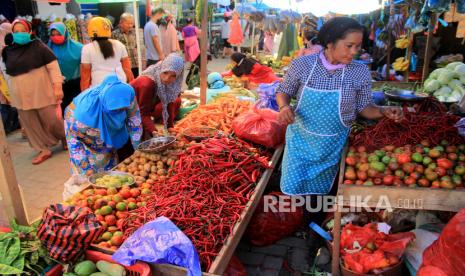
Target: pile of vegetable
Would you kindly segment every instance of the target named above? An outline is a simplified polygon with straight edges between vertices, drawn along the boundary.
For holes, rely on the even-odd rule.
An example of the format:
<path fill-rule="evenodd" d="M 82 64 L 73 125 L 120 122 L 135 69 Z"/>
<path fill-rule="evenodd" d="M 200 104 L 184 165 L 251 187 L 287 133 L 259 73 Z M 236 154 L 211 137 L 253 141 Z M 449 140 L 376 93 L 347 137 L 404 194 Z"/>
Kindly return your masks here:
<path fill-rule="evenodd" d="M 398 147 L 391 145 L 386 146 L 374 151 L 366 151 L 365 146 L 351 147 L 345 160 L 346 166 L 344 174 L 344 184 L 353 185 L 351 184 L 368 186 L 379 185 L 394 186 L 425 187 L 450 189 L 463 188 L 465 181 L 465 144 L 461 144 L 457 146 L 451 145 L 446 141 L 442 141 L 440 145 L 436 146 L 432 145 L 428 140 L 422 140 L 421 144 Z"/>
<path fill-rule="evenodd" d="M 357 133 L 351 134 L 350 145 L 357 147 L 362 146 L 366 147 L 368 151 L 373 151 L 387 145 L 392 145 L 396 147 L 400 147 L 409 144 L 414 145 L 425 139 L 432 145 L 438 145 L 441 141 L 446 140 L 453 145 L 464 143 L 464 138 L 460 136 L 455 125 L 460 118 L 457 116 L 439 112 L 424 112 L 422 113 L 405 113 L 405 117 L 401 122 L 397 123 L 392 120 L 385 118 L 381 120 L 375 125 L 368 127 Z"/>
<path fill-rule="evenodd" d="M 112 187 L 117 188 L 125 185 L 129 185 L 132 183 L 134 183 L 134 179 L 130 176 L 118 175 L 106 175 L 96 179 L 96 185 L 99 186 L 107 188 L 111 188 Z"/>
<path fill-rule="evenodd" d="M 433 71 L 425 82 L 424 85 L 424 91 L 429 93 L 435 96 L 439 101 L 444 102 L 456 102 L 460 100 L 465 94 L 465 64 L 461 62 L 454 62 L 449 64 L 444 68 L 440 68 Z"/>
<path fill-rule="evenodd" d="M 37 228 L 40 222 L 40 221 L 30 226 L 26 226 L 18 225 L 14 220 L 10 222 L 11 232 L 0 232 L 0 275 L 42 275 L 46 268 L 55 263 L 49 256 L 47 250 L 42 246 L 40 241 L 37 236 Z"/>
<path fill-rule="evenodd" d="M 268 157 L 262 152 L 241 141 L 229 138 L 211 138 L 190 146 L 185 153 L 181 154 L 171 177 L 164 181 L 158 181 L 151 185 L 152 193 L 147 197 L 147 205 L 130 212 L 123 222 L 124 237 L 128 237 L 148 220 L 161 216 L 165 216 L 171 220 L 191 239 L 199 254 L 203 268 L 207 270 L 221 249 L 235 225 L 239 220 L 246 205 L 255 191 L 255 184 L 265 169 L 269 167 Z"/>
<path fill-rule="evenodd" d="M 212 103 L 198 107 L 191 112 L 176 124 L 174 130 L 179 133 L 183 133 L 185 129 L 195 127 L 210 127 L 218 129 L 227 134 L 231 134 L 231 128 L 232 120 L 240 114 L 250 108 L 250 103 L 233 98 L 220 98 Z"/>
<path fill-rule="evenodd" d="M 124 267 L 118 264 L 105 261 L 101 260 L 95 263 L 89 260 L 84 260 L 84 261 L 77 263 L 74 268 L 74 273 L 67 273 L 63 276 L 122 276 L 126 275 L 126 271 Z"/>
<path fill-rule="evenodd" d="M 95 188 L 97 189 L 90 188 L 74 195 L 64 203 L 75 206 L 88 207 L 94 212 L 98 221 L 106 230 L 99 238 L 96 242 L 103 248 L 110 248 L 114 250 L 123 242 L 123 234 L 120 230 L 123 220 L 127 216 L 127 212 L 146 205 L 146 195 L 150 194 L 151 184 L 145 183 L 136 188 L 132 188 L 125 186 L 119 189 L 113 187 L 105 189 Z"/>

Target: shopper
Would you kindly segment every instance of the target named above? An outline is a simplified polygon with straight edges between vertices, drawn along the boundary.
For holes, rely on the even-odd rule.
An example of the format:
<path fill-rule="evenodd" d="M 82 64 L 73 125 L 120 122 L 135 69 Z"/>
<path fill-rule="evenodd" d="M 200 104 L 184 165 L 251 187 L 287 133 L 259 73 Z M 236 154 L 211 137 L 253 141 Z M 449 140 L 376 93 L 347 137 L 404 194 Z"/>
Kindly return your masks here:
<path fill-rule="evenodd" d="M 151 65 L 156 64 L 159 60 L 163 60 L 165 57 L 162 46 L 162 39 L 161 34 L 159 28 L 157 24 L 160 19 L 161 19 L 165 12 L 161 7 L 157 9 L 153 9 L 151 18 L 149 22 L 147 22 L 144 28 L 144 37 L 146 49 L 147 67 Z"/>
<path fill-rule="evenodd" d="M 184 40 L 184 44 L 185 60 L 188 62 L 194 62 L 200 54 L 200 48 L 199 46 L 198 37 L 201 33 L 201 32 L 197 27 L 193 25 L 193 20 L 190 18 L 187 19 L 187 24 L 182 30 L 182 36 Z"/>
<path fill-rule="evenodd" d="M 119 24 L 117 28 L 112 32 L 112 38 L 121 42 L 125 46 L 129 56 L 131 64 L 131 70 L 134 77 L 138 77 L 138 63 L 137 42 L 136 31 L 134 27 L 134 18 L 132 14 L 128 13 L 123 13 L 120 17 Z M 145 54 L 145 48 L 141 46 L 141 54 Z M 143 34 L 141 34 L 142 39 L 143 41 Z"/>
<path fill-rule="evenodd" d="M 265 32 L 264 43 L 264 50 L 265 54 L 272 54 L 274 46 L 274 34 L 271 32 L 267 31 Z"/>
<path fill-rule="evenodd" d="M 131 86 L 135 89 L 136 97 L 140 107 L 144 132 L 144 140 L 152 137 L 156 129 L 152 116 L 156 120 L 162 118 L 164 127 L 167 129 L 173 127 L 175 118 L 179 110 L 181 103 L 179 96 L 181 92 L 184 67 L 184 62 L 181 56 L 174 53 L 169 55 L 163 60 L 154 65 L 149 66 L 138 78 L 131 82 Z"/>
<path fill-rule="evenodd" d="M 261 64 L 257 61 L 251 58 L 247 58 L 244 54 L 235 52 L 237 53 L 232 54 L 231 59 L 234 66 L 231 71 L 226 72 L 222 74 L 223 77 L 228 76 L 233 76 L 240 77 L 247 81 L 255 84 L 268 83 L 272 83 L 281 80 L 274 73 L 271 68 Z"/>
<path fill-rule="evenodd" d="M 227 85 L 225 83 L 220 73 L 216 72 L 215 72 L 208 74 L 207 81 L 208 87 L 206 95 L 206 101 L 207 103 L 214 99 L 218 94 L 229 92 L 231 91 L 231 88 Z"/>
<path fill-rule="evenodd" d="M 71 39 L 65 25 L 61 22 L 56 22 L 51 24 L 49 28 L 50 34 L 50 39 L 48 45 L 52 50 L 57 58 L 60 68 L 62 74 L 65 78 L 63 85 L 64 96 L 61 104 L 62 114 L 64 114 L 64 110 L 81 91 L 80 88 L 80 73 L 81 53 L 83 45 Z"/>
<path fill-rule="evenodd" d="M 61 114 L 57 114 L 63 95 L 62 86 L 63 80 L 57 60 L 52 51 L 43 43 L 31 35 L 32 26 L 29 22 L 20 19 L 13 22 L 12 26 L 13 30 L 13 34 L 8 34 L 4 41 L 9 41 L 9 45 L 2 50 L 2 58 L 6 68 L 6 73 L 10 76 L 11 92 L 11 99 L 12 105 L 18 109 L 21 124 L 27 135 L 30 145 L 40 153 L 32 160 L 33 165 L 40 164 L 52 156 L 52 152 L 50 148 L 65 138 Z"/>
<path fill-rule="evenodd" d="M 72 175 L 89 175 L 98 172 L 110 170 L 118 164 L 117 149 L 122 148 L 129 138 L 136 149 L 140 141 L 142 132 L 140 112 L 135 97 L 134 89 L 129 85 L 121 81 L 116 74 L 109 74 L 99 85 L 85 91 L 75 98 L 65 111 L 65 124 L 66 136 L 69 148 Z"/>
<path fill-rule="evenodd" d="M 201 59 L 201 55 L 198 55 L 195 61 L 190 65 L 189 69 L 188 74 L 186 77 L 186 82 L 185 82 L 188 88 L 189 89 L 193 89 L 196 87 L 200 87 L 200 75 Z M 207 63 L 212 60 L 212 56 L 209 54 L 207 54 Z"/>
<path fill-rule="evenodd" d="M 161 24 L 160 29 L 162 40 L 162 47 L 164 55 L 166 56 L 172 53 L 180 52 L 180 48 L 178 38 L 177 31 L 173 24 L 173 20 L 172 16 L 168 15 L 164 19 Z"/>
<path fill-rule="evenodd" d="M 299 57 L 307 55 L 315 54 L 320 52 L 324 48 L 320 45 L 319 45 L 317 37 L 318 37 L 318 33 L 314 31 L 305 31 L 304 34 L 304 41 L 303 39 L 304 47 L 299 52 L 297 56 Z"/>
<path fill-rule="evenodd" d="M 286 144 L 282 168 L 281 189 L 284 193 L 292 195 L 317 194 L 329 194 L 338 169 L 338 164 L 352 124 L 358 114 L 369 119 L 378 119 L 384 117 L 399 121 L 402 117 L 402 109 L 398 107 L 380 107 L 373 104 L 371 92 L 371 75 L 367 66 L 351 62 L 361 47 L 363 35 L 363 28 L 357 21 L 347 17 L 337 17 L 326 22 L 321 29 L 318 38 L 325 50 L 318 55 L 304 56 L 293 61 L 290 68 L 283 81 L 277 89 L 277 100 L 279 107 L 279 119 L 284 123 L 289 124 L 286 135 Z M 296 108 L 290 106 L 291 98 L 297 99 Z"/>
<path fill-rule="evenodd" d="M 131 63 L 125 46 L 117 40 L 111 39 L 111 25 L 108 19 L 101 17 L 93 17 L 88 24 L 88 31 L 89 35 L 92 39 L 92 43 L 87 44 L 82 48 L 81 67 L 81 89 L 82 91 L 88 88 L 97 86 L 110 74 L 115 73 L 122 82 L 131 82 L 134 78 L 131 69 Z"/>
<path fill-rule="evenodd" d="M 223 17 L 224 21 L 221 24 L 221 35 L 223 42 L 223 52 L 222 56 L 224 59 L 227 54 L 227 56 L 231 55 L 232 47 L 230 43 L 228 41 L 230 34 L 230 20 L 229 14 L 225 13 L 224 18 Z"/>

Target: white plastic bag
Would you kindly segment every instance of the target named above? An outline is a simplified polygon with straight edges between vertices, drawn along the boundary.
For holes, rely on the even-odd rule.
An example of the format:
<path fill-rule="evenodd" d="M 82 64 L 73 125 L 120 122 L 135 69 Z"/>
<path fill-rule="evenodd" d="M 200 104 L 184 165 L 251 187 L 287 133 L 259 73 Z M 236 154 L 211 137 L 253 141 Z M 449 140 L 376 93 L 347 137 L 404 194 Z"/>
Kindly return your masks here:
<path fill-rule="evenodd" d="M 68 200 L 71 196 L 81 191 L 88 186 L 88 181 L 86 176 L 82 175 L 73 175 L 64 183 L 64 187 L 63 198 L 64 201 Z"/>

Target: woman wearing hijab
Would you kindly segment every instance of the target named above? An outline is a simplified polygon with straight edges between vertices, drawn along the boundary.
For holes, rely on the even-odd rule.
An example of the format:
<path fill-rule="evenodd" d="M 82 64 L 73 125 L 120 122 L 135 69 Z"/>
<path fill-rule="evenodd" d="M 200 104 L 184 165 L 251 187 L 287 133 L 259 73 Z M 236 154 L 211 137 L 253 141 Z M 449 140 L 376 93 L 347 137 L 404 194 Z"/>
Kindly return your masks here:
<path fill-rule="evenodd" d="M 49 28 L 50 34 L 50 39 L 48 45 L 52 50 L 57 58 L 60 68 L 62 74 L 65 78 L 63 86 L 64 96 L 61 105 L 63 114 L 65 109 L 80 92 L 80 73 L 81 53 L 83 45 L 71 39 L 65 25 L 61 22 L 56 22 L 51 24 Z"/>
<path fill-rule="evenodd" d="M 92 43 L 87 44 L 82 48 L 81 67 L 81 81 L 80 85 L 82 91 L 90 87 L 98 86 L 105 78 L 109 74 L 115 73 L 122 82 L 131 82 L 134 78 L 131 68 L 131 62 L 126 48 L 124 44 L 117 40 L 111 39 L 111 24 L 108 19 L 101 17 L 93 17 L 88 24 L 88 35 L 93 39 Z"/>
<path fill-rule="evenodd" d="M 165 17 L 161 27 L 160 27 L 162 46 L 163 51 L 165 56 L 169 55 L 171 53 L 175 53 L 180 51 L 180 48 L 176 29 L 173 24 L 172 20 L 174 19 L 170 15 Z"/>
<path fill-rule="evenodd" d="M 232 54 L 231 59 L 234 66 L 232 70 L 228 72 L 222 74 L 223 77 L 230 76 L 234 75 L 234 76 L 243 78 L 243 79 L 255 84 L 268 83 L 272 83 L 281 80 L 274 73 L 271 68 L 261 64 L 254 59 L 248 58 L 244 54 L 235 52 L 237 53 Z"/>
<path fill-rule="evenodd" d="M 193 20 L 190 18 L 187 19 L 187 24 L 182 30 L 182 36 L 184 40 L 184 46 L 185 60 L 188 62 L 194 62 L 196 59 L 200 54 L 200 49 L 198 40 L 198 36 L 202 33 L 201 32 L 197 27 L 193 25 Z"/>
<path fill-rule="evenodd" d="M 143 127 L 144 131 L 144 139 L 151 138 L 156 130 L 154 122 L 151 117 L 157 118 L 162 117 L 165 129 L 173 127 L 175 118 L 179 110 L 181 102 L 179 96 L 181 92 L 184 67 L 184 61 L 179 55 L 174 53 L 167 56 L 164 60 L 160 61 L 156 64 L 150 66 L 136 79 L 130 83 L 135 90 L 137 100 L 140 107 Z"/>
<path fill-rule="evenodd" d="M 73 175 L 89 175 L 93 173 L 110 170 L 117 165 L 117 149 L 122 148 L 129 138 L 136 149 L 140 141 L 142 132 L 140 112 L 135 97 L 134 89 L 129 85 L 121 82 L 116 74 L 110 74 L 105 78 L 101 84 L 93 88 L 87 90 L 78 95 L 66 109 L 65 114 L 65 127 L 67 140 L 69 149 L 71 168 Z"/>
<path fill-rule="evenodd" d="M 57 60 L 52 51 L 43 43 L 39 40 L 31 37 L 31 24 L 24 20 L 15 20 L 13 23 L 13 34 L 7 35 L 7 39 L 13 42 L 2 50 L 2 55 L 6 68 L 6 73 L 10 76 L 12 92 L 11 97 L 12 101 L 12 105 L 18 109 L 21 124 L 27 135 L 30 145 L 40 153 L 33 159 L 32 163 L 37 164 L 41 163 L 52 156 L 52 151 L 49 149 L 60 141 L 64 141 L 65 135 L 63 127 L 63 120 L 61 114 L 57 114 L 63 95 L 62 86 L 63 80 Z"/>

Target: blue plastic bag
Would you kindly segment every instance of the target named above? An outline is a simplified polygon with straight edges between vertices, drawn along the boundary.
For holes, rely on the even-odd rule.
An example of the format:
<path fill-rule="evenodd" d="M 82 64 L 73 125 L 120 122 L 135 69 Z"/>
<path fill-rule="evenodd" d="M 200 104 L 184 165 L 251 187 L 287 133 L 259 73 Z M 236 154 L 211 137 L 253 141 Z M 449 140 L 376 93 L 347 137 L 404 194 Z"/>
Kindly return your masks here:
<path fill-rule="evenodd" d="M 159 217 L 143 226 L 131 235 L 113 255 L 112 259 L 119 263 L 127 266 L 132 265 L 138 260 L 151 263 L 162 264 L 170 264 L 182 267 L 187 268 L 188 272 L 187 276 L 193 276 L 202 275 L 198 254 L 190 239 L 174 224 L 167 217 Z"/>
<path fill-rule="evenodd" d="M 279 85 L 280 81 L 276 81 L 276 82 L 269 84 L 260 84 L 257 90 L 257 93 L 259 97 L 259 99 L 256 105 L 257 109 L 263 109 L 267 108 L 271 109 L 275 111 L 279 111 L 279 107 L 276 100 L 276 90 Z"/>

